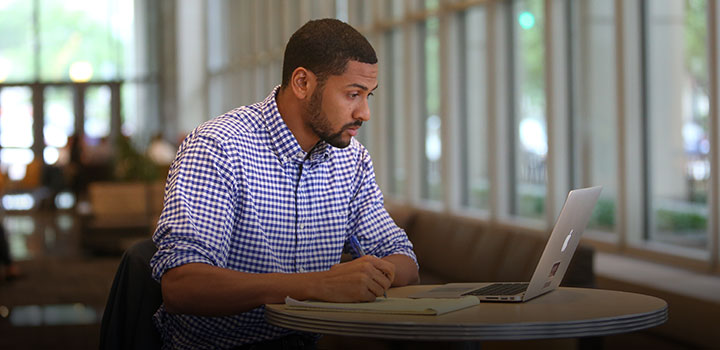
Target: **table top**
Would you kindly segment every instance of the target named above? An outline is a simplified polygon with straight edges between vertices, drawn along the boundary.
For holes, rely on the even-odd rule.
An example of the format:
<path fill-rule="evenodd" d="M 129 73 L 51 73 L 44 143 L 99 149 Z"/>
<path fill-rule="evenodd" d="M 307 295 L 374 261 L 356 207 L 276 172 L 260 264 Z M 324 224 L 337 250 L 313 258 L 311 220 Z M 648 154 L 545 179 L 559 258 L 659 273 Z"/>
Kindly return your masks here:
<path fill-rule="evenodd" d="M 438 316 L 290 310 L 283 304 L 266 305 L 265 317 L 269 323 L 286 328 L 317 333 L 392 339 L 421 340 L 506 340 L 564 338 L 607 335 L 635 331 L 660 325 L 667 320 L 667 304 L 664 300 L 650 296 L 632 293 L 595 289 L 561 287 L 552 292 L 523 303 L 505 303 L 483 302 L 478 305 Z M 437 286 L 417 285 L 389 289 L 388 297 L 403 297 Z"/>

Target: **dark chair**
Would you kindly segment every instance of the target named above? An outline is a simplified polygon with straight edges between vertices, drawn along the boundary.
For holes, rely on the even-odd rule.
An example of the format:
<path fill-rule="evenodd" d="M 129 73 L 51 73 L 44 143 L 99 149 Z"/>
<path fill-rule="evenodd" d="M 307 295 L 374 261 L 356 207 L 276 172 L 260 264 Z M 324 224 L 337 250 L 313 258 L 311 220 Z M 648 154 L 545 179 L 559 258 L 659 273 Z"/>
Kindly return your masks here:
<path fill-rule="evenodd" d="M 100 349 L 159 349 L 162 343 L 160 336 L 151 318 L 162 303 L 161 285 L 151 277 L 150 260 L 157 249 L 151 239 L 145 239 L 129 247 L 122 258 L 114 279 L 102 319 L 100 338 Z"/>

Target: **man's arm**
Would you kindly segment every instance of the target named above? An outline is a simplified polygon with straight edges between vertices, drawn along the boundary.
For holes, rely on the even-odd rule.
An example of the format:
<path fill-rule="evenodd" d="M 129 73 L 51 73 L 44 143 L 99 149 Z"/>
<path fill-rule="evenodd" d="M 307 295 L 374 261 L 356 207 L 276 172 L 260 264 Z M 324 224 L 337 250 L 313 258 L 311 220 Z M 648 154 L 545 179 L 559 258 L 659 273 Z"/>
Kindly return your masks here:
<path fill-rule="evenodd" d="M 391 285 L 394 287 L 420 283 L 419 282 L 419 278 L 417 265 L 415 263 L 410 257 L 402 254 L 392 254 L 381 259 L 392 263 L 395 267 L 395 275 Z"/>
<path fill-rule="evenodd" d="M 395 278 L 395 260 L 400 261 L 400 266 L 406 264 L 401 257 L 380 259 L 372 256 L 367 256 L 345 263 L 339 264 L 326 271 L 300 274 L 284 274 L 280 273 L 258 274 L 240 272 L 200 263 L 192 263 L 172 268 L 165 273 L 161 280 L 162 293 L 166 310 L 171 313 L 191 314 L 205 316 L 219 316 L 239 314 L 269 303 L 282 303 L 287 295 L 302 300 L 308 299 L 339 302 L 370 301 L 383 294 Z"/>

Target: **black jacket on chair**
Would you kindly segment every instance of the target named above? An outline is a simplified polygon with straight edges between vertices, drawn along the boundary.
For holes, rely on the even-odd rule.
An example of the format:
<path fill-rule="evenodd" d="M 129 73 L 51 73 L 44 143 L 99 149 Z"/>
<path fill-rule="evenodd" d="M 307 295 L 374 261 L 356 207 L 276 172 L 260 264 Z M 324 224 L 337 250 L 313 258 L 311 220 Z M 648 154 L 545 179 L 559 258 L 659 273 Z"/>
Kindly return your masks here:
<path fill-rule="evenodd" d="M 157 249 L 151 239 L 145 239 L 133 245 L 124 253 L 114 279 L 102 319 L 100 338 L 100 349 L 159 349 L 162 343 L 159 333 L 154 325 L 152 317 L 162 303 L 161 285 L 151 277 L 150 260 Z"/>

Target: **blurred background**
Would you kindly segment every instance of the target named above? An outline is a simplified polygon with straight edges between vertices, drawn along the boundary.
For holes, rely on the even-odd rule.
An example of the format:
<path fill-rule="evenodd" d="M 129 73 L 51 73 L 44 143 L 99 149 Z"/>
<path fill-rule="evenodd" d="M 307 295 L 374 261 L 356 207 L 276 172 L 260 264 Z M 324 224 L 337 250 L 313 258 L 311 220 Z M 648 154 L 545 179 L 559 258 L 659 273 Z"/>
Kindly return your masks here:
<path fill-rule="evenodd" d="M 0 348 L 96 348 L 99 321 L 120 254 L 133 242 L 150 234 L 162 205 L 163 183 L 179 141 L 197 125 L 232 108 L 262 100 L 281 79 L 283 46 L 291 34 L 310 18 L 334 17 L 351 23 L 371 40 L 380 58 L 379 88 L 371 102 L 373 117 L 357 135 L 373 156 L 377 178 L 387 202 L 544 230 L 551 229 L 569 189 L 595 185 L 605 186 L 583 241 L 596 249 L 595 267 L 599 286 L 658 295 L 686 310 L 686 321 L 701 327 L 694 333 L 667 328 L 653 335 L 661 348 L 709 347 L 715 337 L 701 325 L 720 313 L 720 240 L 718 112 L 718 9 L 716 0 L 206 0 L 0 0 L 0 168 L 2 183 L 2 218 L 8 249 L 20 276 L 0 280 Z"/>

